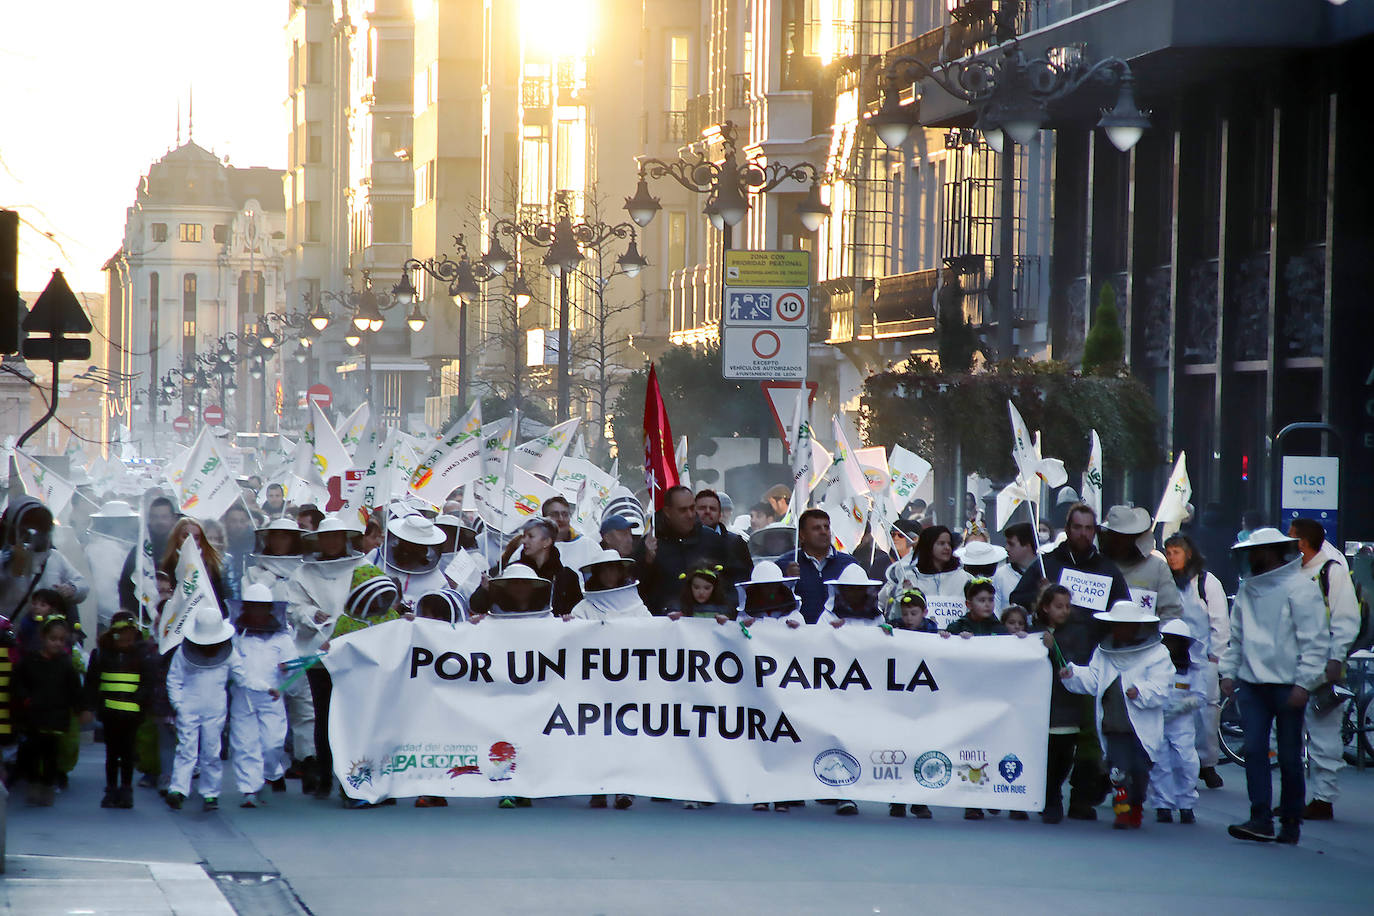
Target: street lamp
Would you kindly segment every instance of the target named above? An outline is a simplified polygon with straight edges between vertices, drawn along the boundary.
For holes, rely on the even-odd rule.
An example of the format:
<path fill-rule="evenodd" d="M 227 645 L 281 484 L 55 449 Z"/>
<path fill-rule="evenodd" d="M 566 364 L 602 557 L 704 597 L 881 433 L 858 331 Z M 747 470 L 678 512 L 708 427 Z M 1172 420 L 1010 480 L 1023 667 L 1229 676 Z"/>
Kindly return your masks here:
<path fill-rule="evenodd" d="M 613 238 L 628 239 L 626 251 L 616 260 L 628 276 L 637 275 L 648 263 L 637 248 L 636 222 L 624 222 L 613 225 L 598 221 L 573 220 L 567 197 L 559 194 L 555 202 L 555 220 L 520 220 L 498 219 L 492 234 L 503 233 L 532 246 L 548 250 L 542 262 L 559 284 L 559 332 L 557 378 L 557 417 L 560 422 L 569 419 L 571 403 L 570 356 L 569 279 L 583 260 L 582 247 L 598 248 Z M 511 291 L 519 307 L 523 307 L 522 295 L 528 303 L 528 288 L 520 276 Z"/>
<path fill-rule="evenodd" d="M 1007 143 L 1029 144 L 1047 124 L 1049 106 L 1089 87 L 1117 87 L 1116 103 L 1111 110 L 1104 110 L 1097 124 L 1118 151 L 1129 152 L 1150 125 L 1148 112 L 1136 106 L 1133 74 L 1127 61 L 1113 56 L 1091 64 L 1075 59 L 1065 62 L 1043 57 L 1028 59 L 1015 40 L 1004 42 L 994 53 L 951 60 L 943 56 L 934 66 L 917 57 L 905 55 L 890 60 L 883 73 L 884 89 L 881 109 L 865 118 L 888 148 L 902 145 L 918 122 L 918 105 L 902 106 L 899 99 L 903 87 L 928 79 L 949 95 L 973 105 L 977 111 L 977 126 L 989 148 L 999 155 L 1001 183 L 996 301 L 997 310 L 996 357 L 1003 360 L 1012 357 L 1015 194 L 1015 156 Z"/>
<path fill-rule="evenodd" d="M 384 327 L 384 312 L 413 302 L 414 292 L 404 271 L 391 296 L 383 300 L 373 289 L 370 271 L 362 270 L 363 288 L 359 290 L 350 289 L 338 292 L 325 290 L 320 291 L 312 309 L 304 319 L 320 332 L 329 325 L 331 318 L 324 304 L 329 301 L 351 312 L 344 339 L 350 348 L 362 348 L 365 365 L 365 397 L 371 400 L 373 385 L 371 338 Z M 424 327 L 424 317 L 417 306 L 406 319 L 407 325 L 413 330 Z M 403 287 L 410 288 L 409 296 L 402 295 Z"/>

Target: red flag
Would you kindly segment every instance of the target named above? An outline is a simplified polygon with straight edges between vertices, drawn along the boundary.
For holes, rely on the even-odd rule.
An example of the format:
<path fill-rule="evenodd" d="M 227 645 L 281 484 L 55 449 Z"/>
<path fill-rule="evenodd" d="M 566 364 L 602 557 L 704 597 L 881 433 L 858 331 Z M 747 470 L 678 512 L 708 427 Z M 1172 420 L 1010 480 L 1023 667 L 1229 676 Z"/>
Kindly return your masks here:
<path fill-rule="evenodd" d="M 674 453 L 674 440 L 654 367 L 651 363 L 647 383 L 644 417 L 645 469 L 646 484 L 652 493 L 655 511 L 662 508 L 666 490 L 680 484 Z"/>

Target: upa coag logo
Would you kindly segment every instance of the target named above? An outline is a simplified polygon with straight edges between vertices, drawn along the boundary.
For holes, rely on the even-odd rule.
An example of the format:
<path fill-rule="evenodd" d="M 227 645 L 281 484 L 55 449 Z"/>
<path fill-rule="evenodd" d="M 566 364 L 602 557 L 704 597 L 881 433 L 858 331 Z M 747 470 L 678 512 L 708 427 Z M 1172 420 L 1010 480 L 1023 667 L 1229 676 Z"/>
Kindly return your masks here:
<path fill-rule="evenodd" d="M 958 769 L 960 781 L 968 787 L 980 790 L 985 790 L 990 786 L 988 770 L 989 761 L 986 751 L 979 749 L 960 749 Z"/>
<path fill-rule="evenodd" d="M 508 741 L 497 741 L 490 746 L 488 757 L 491 765 L 488 773 L 489 781 L 503 781 L 511 779 L 516 767 L 517 747 Z"/>
<path fill-rule="evenodd" d="M 861 766 L 856 758 L 842 749 L 831 748 L 817 755 L 813 762 L 813 771 L 817 779 L 826 785 L 836 787 L 851 785 L 858 781 L 861 775 Z"/>
<path fill-rule="evenodd" d="M 995 794 L 1015 794 L 1022 795 L 1026 794 L 1026 786 L 1015 783 L 1025 771 L 1022 762 L 1013 754 L 1007 754 L 998 762 L 997 771 L 1005 784 L 997 784 L 992 787 Z"/>
<path fill-rule="evenodd" d="M 902 781 L 902 765 L 907 761 L 907 755 L 903 750 L 895 749 L 875 750 L 870 753 L 870 760 L 872 764 L 872 775 L 875 780 L 896 781 Z"/>
<path fill-rule="evenodd" d="M 916 760 L 914 766 L 914 775 L 917 781 L 925 788 L 934 789 L 942 788 L 950 781 L 953 771 L 953 766 L 949 757 L 940 751 L 932 750 L 921 754 Z"/>

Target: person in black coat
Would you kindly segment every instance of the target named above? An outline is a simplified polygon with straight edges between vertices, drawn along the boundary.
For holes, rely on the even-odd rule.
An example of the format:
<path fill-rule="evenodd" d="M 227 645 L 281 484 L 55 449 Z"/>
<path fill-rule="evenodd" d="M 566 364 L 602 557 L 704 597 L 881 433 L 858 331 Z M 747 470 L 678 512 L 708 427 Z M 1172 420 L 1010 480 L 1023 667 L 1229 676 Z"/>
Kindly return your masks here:
<path fill-rule="evenodd" d="M 520 564 L 530 567 L 539 576 L 553 584 L 552 612 L 559 616 L 569 614 L 582 597 L 581 579 L 577 572 L 564 566 L 555 545 L 558 527 L 551 519 L 539 518 L 525 522 L 520 543 L 520 554 L 507 565 Z M 490 607 L 490 598 L 486 587 L 482 586 L 473 593 L 470 610 L 474 613 L 486 613 Z"/>
<path fill-rule="evenodd" d="M 700 522 L 696 516 L 694 495 L 688 487 L 676 486 L 665 490 L 663 508 L 656 516 L 655 531 L 656 540 L 651 551 L 647 541 L 637 546 L 634 558 L 649 568 L 653 585 L 645 602 L 652 614 L 660 615 L 677 608 L 682 583 L 680 576 L 696 564 L 720 565 L 727 581 L 733 583 L 747 578 L 753 566 L 741 566 L 741 558 L 731 556 L 726 539 Z"/>
<path fill-rule="evenodd" d="M 101 808 L 133 808 L 133 772 L 136 761 L 136 735 L 150 704 L 154 675 L 150 669 L 148 652 L 140 637 L 134 615 L 127 611 L 118 611 L 89 659 L 85 687 L 87 708 L 93 709 L 103 726 L 106 755 L 105 767 L 106 787 Z"/>
<path fill-rule="evenodd" d="M 72 714 L 86 709 L 81 682 L 70 654 L 70 626 L 65 616 L 51 615 L 42 623 L 38 649 L 25 655 L 17 667 L 14 687 L 16 706 L 30 746 L 29 800 L 32 805 L 52 806 L 60 770 L 58 762 L 61 738 L 70 729 Z M 90 720 L 89 712 L 83 712 L 83 723 Z"/>

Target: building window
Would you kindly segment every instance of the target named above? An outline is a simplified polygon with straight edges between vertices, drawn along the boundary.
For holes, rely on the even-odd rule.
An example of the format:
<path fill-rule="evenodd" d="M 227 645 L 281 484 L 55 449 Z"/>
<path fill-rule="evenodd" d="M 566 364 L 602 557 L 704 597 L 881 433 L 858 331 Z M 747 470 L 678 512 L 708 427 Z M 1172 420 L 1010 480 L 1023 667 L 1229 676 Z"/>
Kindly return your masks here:
<path fill-rule="evenodd" d="M 151 272 L 148 279 L 149 329 L 149 346 L 150 352 L 157 349 L 158 340 L 160 301 L 160 275 L 156 272 Z"/>
<path fill-rule="evenodd" d="M 689 38 L 680 34 L 669 36 L 668 93 L 668 110 L 675 112 L 685 111 L 689 95 L 690 81 Z"/>
<path fill-rule="evenodd" d="M 305 163 L 316 164 L 322 162 L 322 152 L 323 134 L 321 125 L 319 121 L 310 121 L 306 123 L 307 136 L 307 143 Z"/>
<path fill-rule="evenodd" d="M 323 51 L 321 42 L 308 42 L 306 46 L 306 83 L 315 84 L 322 81 L 323 61 Z"/>
<path fill-rule="evenodd" d="M 157 243 L 166 241 L 168 236 L 167 223 L 152 223 L 150 229 L 150 233 L 151 241 Z"/>
<path fill-rule="evenodd" d="M 203 225 L 196 223 L 181 223 L 179 226 L 179 240 L 182 242 L 188 242 L 197 243 L 202 241 L 203 237 Z"/>
<path fill-rule="evenodd" d="M 183 309 L 182 313 L 183 329 L 183 366 L 194 366 L 198 287 L 197 275 L 193 273 L 183 274 Z"/>
<path fill-rule="evenodd" d="M 190 320 L 194 321 L 197 305 L 197 297 L 198 289 L 197 274 L 189 273 L 183 276 L 183 312 Z"/>
<path fill-rule="evenodd" d="M 684 269 L 686 264 L 686 250 L 687 220 L 686 213 L 681 211 L 670 211 L 668 215 L 667 250 L 666 264 L 669 275 L 676 271 Z"/>
<path fill-rule="evenodd" d="M 218 244 L 226 244 L 229 240 L 229 226 L 226 224 L 218 224 L 213 227 L 212 234 L 213 241 Z"/>
<path fill-rule="evenodd" d="M 264 274 L 260 271 L 241 271 L 238 280 L 238 306 L 240 317 L 252 314 L 261 314 L 265 311 Z"/>
<path fill-rule="evenodd" d="M 415 203 L 417 207 L 435 199 L 436 195 L 437 173 L 437 164 L 434 159 L 423 163 L 417 163 L 415 177 Z"/>
<path fill-rule="evenodd" d="M 372 243 L 404 243 L 405 214 L 406 209 L 402 203 L 393 201 L 378 201 L 371 205 L 372 216 L 371 237 Z"/>
<path fill-rule="evenodd" d="M 320 201 L 306 201 L 303 210 L 305 225 L 303 235 L 307 242 L 319 242 L 321 238 L 321 224 Z"/>

